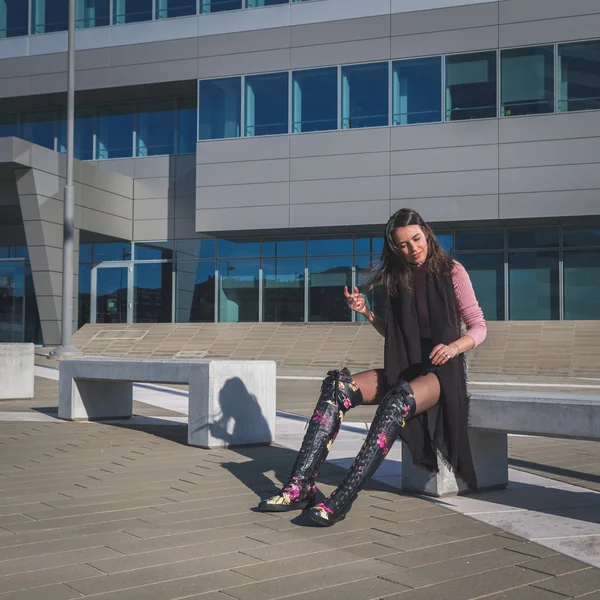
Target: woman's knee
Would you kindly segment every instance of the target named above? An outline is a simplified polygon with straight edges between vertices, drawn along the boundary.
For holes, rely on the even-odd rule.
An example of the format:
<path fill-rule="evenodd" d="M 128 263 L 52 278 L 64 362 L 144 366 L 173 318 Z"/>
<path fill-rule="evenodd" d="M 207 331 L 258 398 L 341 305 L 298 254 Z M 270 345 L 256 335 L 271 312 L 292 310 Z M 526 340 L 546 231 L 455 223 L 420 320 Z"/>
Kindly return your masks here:
<path fill-rule="evenodd" d="M 354 381 L 361 392 L 363 397 L 363 403 L 369 405 L 377 404 L 381 401 L 381 397 L 385 394 L 387 384 L 383 369 L 376 369 L 365 371 L 353 375 Z"/>

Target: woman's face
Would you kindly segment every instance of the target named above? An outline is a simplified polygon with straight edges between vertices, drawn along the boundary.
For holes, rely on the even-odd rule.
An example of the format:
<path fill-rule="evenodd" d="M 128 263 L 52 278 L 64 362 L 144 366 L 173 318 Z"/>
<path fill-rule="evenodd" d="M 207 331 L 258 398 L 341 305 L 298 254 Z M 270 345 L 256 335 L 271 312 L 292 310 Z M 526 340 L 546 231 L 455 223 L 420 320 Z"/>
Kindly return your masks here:
<path fill-rule="evenodd" d="M 407 226 L 398 228 L 392 233 L 396 248 L 408 263 L 417 265 L 424 262 L 427 257 L 428 251 L 427 237 L 419 225 L 409 225 Z"/>

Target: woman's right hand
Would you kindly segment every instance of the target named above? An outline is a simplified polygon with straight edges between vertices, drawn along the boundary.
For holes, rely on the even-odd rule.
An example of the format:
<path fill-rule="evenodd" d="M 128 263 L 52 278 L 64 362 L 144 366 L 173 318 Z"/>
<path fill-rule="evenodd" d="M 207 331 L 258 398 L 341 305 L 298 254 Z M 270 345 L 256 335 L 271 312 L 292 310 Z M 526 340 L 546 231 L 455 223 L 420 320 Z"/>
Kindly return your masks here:
<path fill-rule="evenodd" d="M 366 316 L 369 311 L 365 300 L 363 296 L 359 291 L 356 286 L 353 293 L 349 293 L 347 285 L 344 288 L 344 294 L 347 300 L 348 306 L 353 310 L 358 313 Z"/>

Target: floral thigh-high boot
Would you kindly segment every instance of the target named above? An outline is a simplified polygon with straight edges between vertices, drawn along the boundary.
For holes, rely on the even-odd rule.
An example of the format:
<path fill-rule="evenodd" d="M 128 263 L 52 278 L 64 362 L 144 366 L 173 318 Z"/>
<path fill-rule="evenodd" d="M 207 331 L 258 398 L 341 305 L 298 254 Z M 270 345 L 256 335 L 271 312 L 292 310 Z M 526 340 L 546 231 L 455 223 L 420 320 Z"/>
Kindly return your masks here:
<path fill-rule="evenodd" d="M 354 382 L 348 368 L 338 371 L 330 371 L 322 384 L 320 396 L 306 433 L 300 450 L 288 481 L 278 494 L 259 503 L 258 510 L 266 512 L 279 512 L 303 509 L 314 504 L 316 489 L 314 481 L 320 467 L 327 455 L 331 446 L 337 435 L 345 412 L 362 403 L 362 394 Z"/>
<path fill-rule="evenodd" d="M 349 510 L 358 493 L 375 473 L 408 420 L 414 416 L 416 407 L 412 387 L 406 382 L 401 380 L 385 395 L 376 413 L 370 429 L 360 451 L 340 486 L 322 503 L 310 509 L 309 514 L 313 521 L 320 525 L 330 526 L 344 518 Z"/>

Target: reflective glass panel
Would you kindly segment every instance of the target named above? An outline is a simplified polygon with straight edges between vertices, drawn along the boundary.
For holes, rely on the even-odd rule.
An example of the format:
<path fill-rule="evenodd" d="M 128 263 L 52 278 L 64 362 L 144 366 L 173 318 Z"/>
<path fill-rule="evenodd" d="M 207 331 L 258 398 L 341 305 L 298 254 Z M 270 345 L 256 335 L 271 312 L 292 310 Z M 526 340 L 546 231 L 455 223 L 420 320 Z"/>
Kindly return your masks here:
<path fill-rule="evenodd" d="M 305 256 L 306 252 L 306 241 L 304 237 L 296 239 L 290 238 L 291 239 L 264 240 L 262 244 L 262 255 L 267 256 L 284 257 Z"/>
<path fill-rule="evenodd" d="M 96 159 L 105 159 L 129 157 L 133 156 L 133 105 L 116 105 L 114 106 L 101 107 L 98 111 L 97 126 L 96 155 Z"/>
<path fill-rule="evenodd" d="M 496 250 L 504 249 L 504 231 L 501 229 L 491 229 L 489 230 L 459 230 L 455 231 L 455 250 Z"/>
<path fill-rule="evenodd" d="M 78 109 L 75 114 L 74 135 L 74 157 L 79 160 L 93 160 L 94 109 Z M 58 123 L 57 144 L 57 150 L 62 153 L 67 153 L 67 131 L 66 112 L 61 110 L 60 119 Z"/>
<path fill-rule="evenodd" d="M 256 257 L 260 257 L 260 242 L 255 240 L 220 239 L 218 242 L 218 254 L 219 258 L 233 258 Z"/>
<path fill-rule="evenodd" d="M 501 116 L 509 116 L 550 113 L 554 112 L 554 46 L 539 46 L 537 47 L 501 50 Z"/>
<path fill-rule="evenodd" d="M 43 341 L 42 333 L 32 273 L 30 263 L 26 262 L 25 271 L 25 330 L 24 341 L 42 345 Z"/>
<path fill-rule="evenodd" d="M 389 66 L 387 62 L 345 66 L 341 68 L 342 79 L 342 129 L 384 126 L 388 125 L 389 100 L 388 96 L 389 82 Z"/>
<path fill-rule="evenodd" d="M 563 257 L 564 279 L 564 318 L 568 320 L 597 320 L 600 313 L 600 250 L 587 250 L 585 251 L 565 251 Z"/>
<path fill-rule="evenodd" d="M 447 56 L 446 61 L 446 120 L 450 121 L 487 118 L 494 118 L 497 114 L 496 81 L 496 51 Z"/>
<path fill-rule="evenodd" d="M 327 258 L 308 258 L 309 280 L 309 321 L 335 322 L 340 321 L 351 321 L 351 312 L 347 304 L 344 294 L 344 286 L 352 286 L 352 256 L 340 256 Z"/>
<path fill-rule="evenodd" d="M 0 3 L 0 38 L 4 38 L 28 35 L 28 2 L 21 0 L 2 0 Z"/>
<path fill-rule="evenodd" d="M 195 15 L 197 9 L 196 4 L 196 0 L 156 0 L 156 19 L 172 18 L 190 15 Z"/>
<path fill-rule="evenodd" d="M 97 268 L 96 283 L 96 323 L 127 323 L 128 267 L 112 267 L 110 268 Z"/>
<path fill-rule="evenodd" d="M 23 342 L 25 333 L 24 328 L 25 288 L 25 261 L 0 261 L 0 342 Z"/>
<path fill-rule="evenodd" d="M 427 58 L 397 61 L 393 63 L 393 125 L 415 124 L 433 122 L 438 122 L 442 120 L 442 63 L 441 56 Z"/>
<path fill-rule="evenodd" d="M 560 44 L 558 48 L 558 112 L 564 112 L 600 109 L 600 40 L 595 41 Z"/>
<path fill-rule="evenodd" d="M 510 301 L 509 316 L 511 320 L 555 320 L 559 318 L 559 263 L 557 251 L 541 251 L 537 252 L 509 252 L 509 295 Z"/>
<path fill-rule="evenodd" d="M 91 292 L 91 274 L 92 264 L 79 264 L 78 287 L 78 328 L 80 328 L 84 325 L 90 322 Z"/>
<path fill-rule="evenodd" d="M 437 240 L 444 251 L 449 254 L 453 253 L 453 233 L 440 233 L 435 234 Z"/>
<path fill-rule="evenodd" d="M 131 260 L 131 242 L 101 242 L 93 244 L 93 260 L 95 264 L 107 261 Z"/>
<path fill-rule="evenodd" d="M 338 79 L 337 75 L 338 71 L 337 67 L 297 71 L 293 72 L 292 123 L 292 133 L 317 131 L 334 130 L 338 128 Z"/>
<path fill-rule="evenodd" d="M 259 259 L 249 260 L 219 260 L 219 322 L 258 322 L 259 308 Z"/>
<path fill-rule="evenodd" d="M 253 8 L 267 6 L 272 6 L 282 4 L 288 4 L 290 0 L 246 0 L 246 8 Z"/>
<path fill-rule="evenodd" d="M 172 279 L 173 263 L 166 263 L 134 264 L 134 323 L 172 323 Z"/>
<path fill-rule="evenodd" d="M 110 0 L 76 0 L 76 29 L 105 26 L 110 25 Z"/>
<path fill-rule="evenodd" d="M 200 0 L 200 13 L 202 14 L 242 9 L 243 5 L 243 0 Z"/>
<path fill-rule="evenodd" d="M 200 140 L 231 138 L 239 137 L 241 130 L 241 77 L 236 77 L 211 80 L 203 80 L 199 81 L 198 135 Z"/>
<path fill-rule="evenodd" d="M 174 153 L 175 134 L 174 136 L 175 120 L 174 110 L 175 104 L 173 100 L 162 100 L 153 102 L 146 102 L 138 104 L 136 135 L 137 156 L 169 155 Z"/>
<path fill-rule="evenodd" d="M 457 256 L 457 260 L 464 266 L 470 276 L 477 299 L 486 319 L 491 320 L 504 320 L 505 308 L 504 271 L 504 253 L 489 253 L 467 254 Z"/>
<path fill-rule="evenodd" d="M 120 24 L 151 20 L 152 20 L 152 0 L 114 0 L 113 11 L 113 18 L 114 24 Z"/>
<path fill-rule="evenodd" d="M 17 114 L 5 114 L 0 116 L 0 137 L 6 137 L 17 136 Z"/>
<path fill-rule="evenodd" d="M 263 260 L 263 322 L 304 322 L 304 292 L 305 258 L 288 258 L 286 259 L 269 259 Z"/>
<path fill-rule="evenodd" d="M 247 76 L 245 80 L 245 136 L 256 136 L 282 134 L 288 133 L 288 107 L 289 79 L 288 72 Z"/>
<path fill-rule="evenodd" d="M 600 247 L 600 228 L 569 227 L 565 227 L 563 231 L 563 243 L 564 247 L 591 247 L 595 246 Z"/>
<path fill-rule="evenodd" d="M 355 256 L 355 282 L 356 286 L 366 299 L 368 308 L 374 312 L 378 316 L 383 317 L 385 313 L 385 304 L 387 300 L 386 295 L 381 293 L 381 290 L 375 290 L 367 291 L 366 285 L 373 275 L 373 269 L 379 259 L 379 255 L 369 256 Z M 355 313 L 355 322 L 364 322 L 368 319 L 361 314 Z"/>
<path fill-rule="evenodd" d="M 196 154 L 197 133 L 198 121 L 197 102 L 196 98 L 186 98 L 178 101 L 177 110 L 177 154 Z"/>
<path fill-rule="evenodd" d="M 354 250 L 355 254 L 375 254 L 380 256 L 383 249 L 383 237 L 379 236 L 370 236 L 356 235 Z"/>
<path fill-rule="evenodd" d="M 341 255 L 343 254 L 352 255 L 352 238 L 343 238 L 328 237 L 324 238 L 308 238 L 308 254 L 313 256 L 318 255 Z"/>
<path fill-rule="evenodd" d="M 176 266 L 177 272 L 176 323 L 214 322 L 215 318 L 215 269 L 216 265 L 214 260 L 196 262 L 192 261 L 186 261 L 178 262 Z"/>
<path fill-rule="evenodd" d="M 51 111 L 43 112 L 21 113 L 21 119 L 19 137 L 32 143 L 54 150 L 55 126 L 55 113 Z"/>
<path fill-rule="evenodd" d="M 60 31 L 64 31 L 68 29 L 68 0 L 32 0 L 31 6 L 32 14 L 32 34 L 40 34 Z"/>
<path fill-rule="evenodd" d="M 173 258 L 173 242 L 169 241 L 163 242 L 135 242 L 134 247 L 134 260 L 169 260 Z"/>
<path fill-rule="evenodd" d="M 91 263 L 92 261 L 93 243 L 80 243 L 79 248 L 79 263 Z"/>
<path fill-rule="evenodd" d="M 177 260 L 196 260 L 200 258 L 214 258 L 216 255 L 216 241 L 213 239 L 192 239 L 190 240 L 182 240 L 176 242 L 176 256 Z"/>
<path fill-rule="evenodd" d="M 559 232 L 558 228 L 550 228 L 528 227 L 520 228 L 510 228 L 508 231 L 508 245 L 509 249 L 540 248 L 558 248 L 559 244 Z"/>

